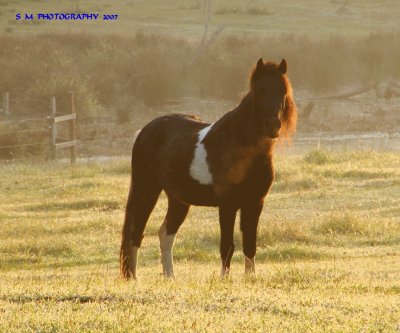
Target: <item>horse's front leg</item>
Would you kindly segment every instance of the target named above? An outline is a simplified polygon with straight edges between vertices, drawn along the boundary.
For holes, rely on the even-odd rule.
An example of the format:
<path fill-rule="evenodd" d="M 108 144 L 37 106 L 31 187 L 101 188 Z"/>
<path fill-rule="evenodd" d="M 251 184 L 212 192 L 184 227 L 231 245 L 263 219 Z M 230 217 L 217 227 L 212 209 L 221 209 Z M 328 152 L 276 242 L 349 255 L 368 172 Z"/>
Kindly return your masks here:
<path fill-rule="evenodd" d="M 234 239 L 233 241 L 234 226 L 237 209 L 236 207 L 229 205 L 223 205 L 219 207 L 219 217 L 221 237 L 220 242 L 220 252 L 222 264 L 221 273 L 221 277 L 228 275 L 229 273 L 231 259 L 234 251 Z"/>
<path fill-rule="evenodd" d="M 254 202 L 250 202 L 241 207 L 240 228 L 241 228 L 242 236 L 243 249 L 245 261 L 245 273 L 255 273 L 255 262 L 256 246 L 257 230 L 259 218 L 262 210 L 263 205 L 263 201 L 256 201 Z"/>

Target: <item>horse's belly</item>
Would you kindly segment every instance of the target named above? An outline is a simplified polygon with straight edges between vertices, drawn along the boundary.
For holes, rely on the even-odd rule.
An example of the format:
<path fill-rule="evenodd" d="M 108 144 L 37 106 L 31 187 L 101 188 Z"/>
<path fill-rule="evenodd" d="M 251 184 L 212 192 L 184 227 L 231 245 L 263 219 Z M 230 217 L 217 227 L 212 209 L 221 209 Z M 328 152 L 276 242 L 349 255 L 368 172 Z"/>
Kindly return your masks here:
<path fill-rule="evenodd" d="M 208 206 L 215 207 L 219 205 L 219 203 L 218 198 L 214 195 L 206 195 L 196 194 L 192 193 L 192 194 L 189 198 L 189 202 L 191 205 L 202 206 Z"/>
<path fill-rule="evenodd" d="M 212 186 L 209 186 L 192 184 L 191 186 L 175 186 L 170 188 L 166 186 L 165 190 L 168 194 L 173 196 L 177 199 L 190 205 L 203 206 L 211 206 L 215 207 L 219 205 L 219 201 L 213 190 Z"/>

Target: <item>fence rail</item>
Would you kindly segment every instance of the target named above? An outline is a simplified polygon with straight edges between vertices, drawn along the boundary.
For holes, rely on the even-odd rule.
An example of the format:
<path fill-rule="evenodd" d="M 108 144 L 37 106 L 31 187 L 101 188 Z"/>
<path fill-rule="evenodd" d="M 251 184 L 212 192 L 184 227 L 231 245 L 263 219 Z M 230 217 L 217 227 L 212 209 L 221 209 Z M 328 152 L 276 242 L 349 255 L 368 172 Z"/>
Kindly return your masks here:
<path fill-rule="evenodd" d="M 77 114 L 75 110 L 74 93 L 66 95 L 38 100 L 25 98 L 25 100 L 40 102 L 40 107 L 47 109 L 46 114 L 27 114 L 26 109 L 18 106 L 27 104 L 14 98 L 13 94 L 7 94 L 0 92 L 0 155 L 10 159 L 9 161 L 30 160 L 40 151 L 46 150 L 51 158 L 61 158 L 60 150 L 68 153 L 72 165 L 76 162 L 78 148 L 80 155 L 93 156 L 127 155 L 131 154 L 133 133 L 153 117 L 159 115 L 158 109 L 152 114 L 143 114 L 139 112 L 130 115 L 127 120 L 121 118 L 117 110 L 113 113 L 107 109 L 107 114 L 92 116 Z M 289 149 L 294 152 L 301 152 L 311 149 L 340 149 L 374 149 L 400 152 L 400 134 L 399 129 L 400 119 L 394 110 L 400 99 L 396 99 L 389 112 L 384 113 L 384 117 L 378 118 L 373 108 L 380 108 L 381 104 L 373 105 L 362 104 L 363 111 L 350 118 L 344 110 L 343 104 L 339 104 L 338 113 L 333 113 L 323 104 L 317 104 L 307 113 L 308 104 L 300 110 L 301 124 L 305 124 L 305 130 L 299 132 L 292 140 L 293 145 Z M 348 131 L 356 123 L 374 124 L 373 130 L 360 130 Z M 185 109 L 184 103 L 191 103 L 191 100 L 181 100 L 183 105 L 178 111 Z M 342 133 L 333 131 L 336 127 L 344 129 Z M 322 120 L 324 114 L 329 117 L 328 121 Z M 171 112 L 171 106 L 162 111 Z M 209 120 L 216 117 L 208 115 Z"/>

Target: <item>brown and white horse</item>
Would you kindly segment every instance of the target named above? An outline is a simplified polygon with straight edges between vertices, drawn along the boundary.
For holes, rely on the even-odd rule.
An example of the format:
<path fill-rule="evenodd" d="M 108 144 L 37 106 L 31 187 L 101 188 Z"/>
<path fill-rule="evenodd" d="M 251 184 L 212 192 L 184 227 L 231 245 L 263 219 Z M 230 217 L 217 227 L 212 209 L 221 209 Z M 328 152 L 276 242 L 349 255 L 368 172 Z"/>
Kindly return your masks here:
<path fill-rule="evenodd" d="M 290 81 L 286 75 L 287 63 L 284 59 L 278 64 L 271 62 L 264 63 L 260 57 L 250 79 L 250 90 L 237 107 L 212 124 L 206 123 L 195 117 L 181 114 L 171 114 L 154 119 L 141 130 L 134 143 L 132 154 L 132 171 L 131 184 L 127 203 L 120 255 L 120 267 L 122 276 L 127 279 L 136 277 L 137 259 L 147 221 L 157 201 L 161 191 L 164 190 L 168 198 L 168 211 L 159 231 L 159 236 L 164 276 L 174 277 L 172 252 L 176 233 L 187 215 L 190 205 L 218 207 L 221 236 L 220 243 L 220 251 L 222 263 L 222 275 L 228 274 L 234 249 L 233 231 L 236 214 L 240 209 L 240 226 L 242 237 L 245 267 L 245 272 L 255 272 L 255 263 L 257 226 L 265 197 L 269 190 L 274 177 L 272 158 L 275 142 L 279 136 L 289 137 L 295 130 L 297 116 Z"/>

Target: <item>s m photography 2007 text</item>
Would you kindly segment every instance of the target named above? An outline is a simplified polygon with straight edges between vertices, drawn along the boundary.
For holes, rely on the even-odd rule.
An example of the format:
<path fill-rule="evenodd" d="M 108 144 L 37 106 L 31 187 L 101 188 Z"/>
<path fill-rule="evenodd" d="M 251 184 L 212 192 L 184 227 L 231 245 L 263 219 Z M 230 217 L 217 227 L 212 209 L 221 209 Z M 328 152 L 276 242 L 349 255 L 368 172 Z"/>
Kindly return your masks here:
<path fill-rule="evenodd" d="M 16 20 L 46 20 L 50 21 L 54 20 L 67 21 L 81 21 L 88 20 L 86 21 L 106 20 L 110 21 L 118 19 L 119 15 L 117 14 L 110 14 L 88 13 L 39 13 L 35 14 L 31 13 L 26 13 L 22 14 L 17 12 L 16 16 Z"/>

